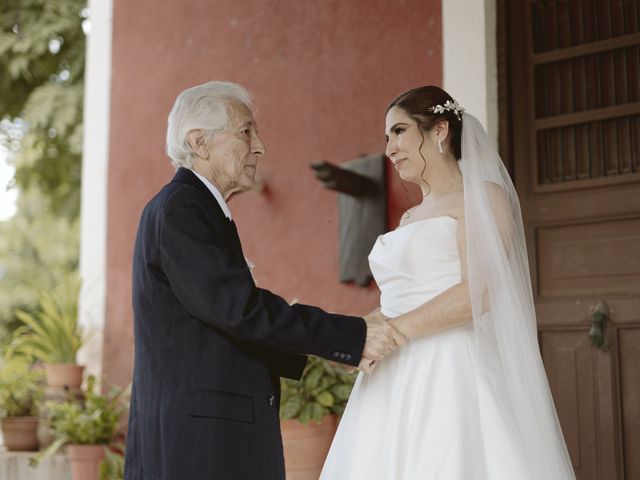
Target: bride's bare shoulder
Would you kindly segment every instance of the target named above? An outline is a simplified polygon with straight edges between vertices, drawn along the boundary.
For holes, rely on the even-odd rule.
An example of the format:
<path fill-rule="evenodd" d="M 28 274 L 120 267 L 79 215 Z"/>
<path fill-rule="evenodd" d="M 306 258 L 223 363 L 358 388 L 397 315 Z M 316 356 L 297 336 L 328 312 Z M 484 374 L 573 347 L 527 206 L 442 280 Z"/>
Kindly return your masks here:
<path fill-rule="evenodd" d="M 462 191 L 458 192 L 452 192 L 446 195 L 443 199 L 443 210 L 447 211 L 449 215 L 455 218 L 460 221 L 464 221 L 464 195 Z"/>

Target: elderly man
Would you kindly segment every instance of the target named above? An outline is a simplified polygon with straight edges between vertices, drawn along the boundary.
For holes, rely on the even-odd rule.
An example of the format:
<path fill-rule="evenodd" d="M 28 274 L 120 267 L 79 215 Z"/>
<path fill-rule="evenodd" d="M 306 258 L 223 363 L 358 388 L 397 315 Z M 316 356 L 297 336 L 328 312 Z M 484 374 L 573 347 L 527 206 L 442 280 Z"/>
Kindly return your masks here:
<path fill-rule="evenodd" d="M 141 216 L 133 260 L 133 296 L 135 343 L 135 362 L 125 470 L 125 480 L 130 480 L 285 479 L 284 464 L 279 424 L 279 377 L 300 378 L 306 361 L 304 354 L 311 354 L 348 364 L 367 368 L 370 361 L 379 361 L 406 340 L 376 313 L 363 318 L 326 313 L 315 306 L 291 305 L 271 292 L 256 287 L 244 257 L 238 235 L 226 202 L 233 196 L 253 188 L 258 158 L 266 152 L 260 140 L 248 93 L 236 83 L 212 82 L 185 90 L 178 97 L 168 119 L 167 152 L 177 170 L 174 178 L 147 204 Z"/>

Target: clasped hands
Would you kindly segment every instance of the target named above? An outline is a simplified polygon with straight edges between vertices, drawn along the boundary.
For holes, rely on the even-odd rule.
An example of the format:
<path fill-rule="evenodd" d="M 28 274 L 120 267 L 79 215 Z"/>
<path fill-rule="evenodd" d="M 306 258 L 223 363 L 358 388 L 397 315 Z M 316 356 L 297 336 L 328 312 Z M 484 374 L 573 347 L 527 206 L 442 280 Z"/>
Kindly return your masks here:
<path fill-rule="evenodd" d="M 380 309 L 376 309 L 363 317 L 367 325 L 366 341 L 361 361 L 357 369 L 370 374 L 375 369 L 376 365 L 397 348 L 406 344 L 407 338 L 389 322 L 380 311 Z"/>

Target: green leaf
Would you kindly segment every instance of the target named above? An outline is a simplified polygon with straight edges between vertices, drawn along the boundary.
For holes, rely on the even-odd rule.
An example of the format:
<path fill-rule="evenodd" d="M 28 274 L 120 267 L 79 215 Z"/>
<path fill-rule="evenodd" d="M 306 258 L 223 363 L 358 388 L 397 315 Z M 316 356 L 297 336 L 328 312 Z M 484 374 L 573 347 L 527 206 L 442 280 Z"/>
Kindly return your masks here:
<path fill-rule="evenodd" d="M 333 406 L 334 402 L 334 396 L 329 391 L 325 391 L 320 393 L 320 394 L 316 396 L 316 401 L 321 405 L 325 407 L 329 407 Z"/>
<path fill-rule="evenodd" d="M 319 382 L 321 378 L 324 373 L 322 366 L 316 366 L 311 369 L 303 380 L 304 387 L 307 391 L 317 387 Z"/>
<path fill-rule="evenodd" d="M 22 357 L 15 357 L 4 360 L 0 369 L 0 416 L 32 416 L 37 414 L 38 408 L 38 403 L 43 395 L 43 384 L 44 376 L 41 370 L 33 368 L 29 365 L 28 360 Z"/>
<path fill-rule="evenodd" d="M 46 402 L 47 415 L 50 420 L 50 426 L 57 436 L 67 438 L 69 442 L 76 444 L 107 445 L 112 441 L 120 416 L 128 407 L 128 399 L 130 390 L 128 388 L 122 391 L 114 390 L 105 395 L 95 394 L 92 389 L 92 382 L 88 382 L 89 386 L 84 395 L 84 401 L 73 399 L 63 403 Z"/>
<path fill-rule="evenodd" d="M 346 404 L 356 376 L 347 374 L 343 368 L 335 366 L 326 360 L 315 357 L 310 357 L 300 382 L 287 379 L 281 381 L 282 392 L 281 401 L 281 419 L 297 418 L 302 424 L 311 421 L 321 421 L 323 417 L 330 413 L 342 413 Z"/>
<path fill-rule="evenodd" d="M 343 415 L 345 408 L 345 406 L 341 404 L 340 404 L 332 406 L 331 408 L 331 412 L 337 416 L 339 417 Z"/>
<path fill-rule="evenodd" d="M 99 480 L 124 480 L 124 454 L 119 452 L 115 452 L 105 447 L 105 459 L 101 463 L 99 469 Z M 123 453 L 125 449 L 124 445 L 118 447 Z"/>
<path fill-rule="evenodd" d="M 313 404 L 308 403 L 303 406 L 299 414 L 298 418 L 299 422 L 300 422 L 304 424 L 310 423 L 308 422 L 311 421 L 313 413 Z"/>
<path fill-rule="evenodd" d="M 339 381 L 346 384 L 350 384 L 352 385 L 357 377 L 357 373 L 349 373 L 345 370 L 341 368 L 338 368 L 336 372 L 338 377 Z"/>
<path fill-rule="evenodd" d="M 320 423 L 323 418 L 329 413 L 328 409 L 320 405 L 316 404 L 310 404 L 311 409 L 310 407 L 311 412 L 310 415 L 310 419 L 318 423 Z"/>
<path fill-rule="evenodd" d="M 29 460 L 30 466 L 37 467 L 44 461 L 48 458 L 55 454 L 62 446 L 69 442 L 68 438 L 64 436 L 59 436 L 44 450 L 40 452 L 35 456 Z"/>
<path fill-rule="evenodd" d="M 283 404 L 281 404 L 280 414 L 280 418 L 284 420 L 295 418 L 299 413 L 301 409 L 302 405 L 302 399 L 299 397 L 291 397 Z"/>
<path fill-rule="evenodd" d="M 344 385 L 337 385 L 331 388 L 331 391 L 338 400 L 344 400 L 344 401 L 348 400 L 352 390 L 352 385 L 346 385 L 342 384 Z"/>
<path fill-rule="evenodd" d="M 328 409 L 316 403 L 308 403 L 303 406 L 298 419 L 301 423 L 306 424 L 312 421 L 319 423 L 326 414 L 330 413 Z"/>
<path fill-rule="evenodd" d="M 45 362 L 56 363 L 75 363 L 77 352 L 85 340 L 77 316 L 77 300 L 79 293 L 79 282 L 76 277 L 70 277 L 64 285 L 65 288 L 58 292 L 58 297 L 49 292 L 41 292 L 39 307 L 33 314 L 17 310 L 16 315 L 26 328 L 12 339 L 13 349 L 27 356 L 32 356 Z"/>

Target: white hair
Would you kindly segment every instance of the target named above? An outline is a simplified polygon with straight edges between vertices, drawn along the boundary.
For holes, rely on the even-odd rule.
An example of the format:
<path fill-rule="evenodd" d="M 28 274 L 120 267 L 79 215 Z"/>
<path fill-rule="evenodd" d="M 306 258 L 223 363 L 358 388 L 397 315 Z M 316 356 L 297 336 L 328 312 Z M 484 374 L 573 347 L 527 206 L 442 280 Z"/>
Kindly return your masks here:
<path fill-rule="evenodd" d="M 225 128 L 228 124 L 229 119 L 228 104 L 229 100 L 238 100 L 253 111 L 250 94 L 243 86 L 234 83 L 218 81 L 212 81 L 207 83 L 186 89 L 178 95 L 168 118 L 168 123 L 166 139 L 166 151 L 172 163 L 176 168 L 180 167 L 191 168 L 194 154 L 188 141 L 187 134 L 194 129 L 201 129 L 208 135 Z"/>

